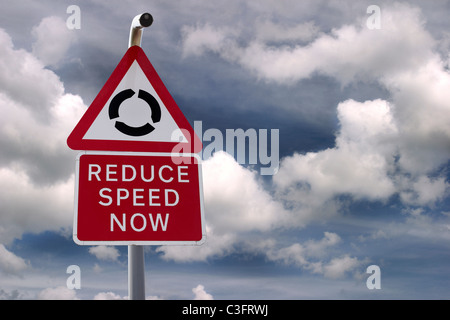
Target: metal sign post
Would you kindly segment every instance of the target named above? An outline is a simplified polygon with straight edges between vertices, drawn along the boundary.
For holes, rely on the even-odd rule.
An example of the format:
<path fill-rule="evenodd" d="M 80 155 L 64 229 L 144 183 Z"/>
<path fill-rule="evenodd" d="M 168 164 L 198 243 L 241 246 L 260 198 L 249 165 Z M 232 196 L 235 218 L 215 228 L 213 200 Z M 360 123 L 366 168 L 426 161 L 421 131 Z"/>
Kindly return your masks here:
<path fill-rule="evenodd" d="M 129 300 L 145 300 L 145 272 L 144 251 L 144 247 L 140 245 L 128 245 L 128 284 Z M 144 13 L 134 17 L 130 29 L 129 43 L 127 47 L 136 46 L 141 46 L 141 41 L 143 29 L 145 27 L 149 27 L 153 22 L 153 17 L 148 13 Z"/>
<path fill-rule="evenodd" d="M 150 26 L 154 20 L 148 12 L 134 17 L 131 25 L 128 49 L 97 96 L 66 140 L 72 150 L 81 150 L 76 161 L 73 240 L 79 245 L 128 245 L 128 288 L 130 300 L 145 300 L 144 245 L 200 245 L 205 241 L 206 233 L 204 218 L 201 159 L 196 153 L 202 150 L 202 143 L 163 83 L 140 46 L 143 28 Z M 146 117 L 147 122 L 141 126 L 130 126 L 128 121 L 121 118 L 119 110 L 123 102 L 129 99 L 135 99 L 128 102 L 132 104 L 141 100 L 151 108 L 151 117 Z M 174 139 L 173 132 L 180 132 L 184 140 Z M 142 212 L 144 205 L 148 210 Z"/>
<path fill-rule="evenodd" d="M 128 245 L 128 284 L 129 300 L 145 300 L 145 274 L 144 251 L 144 247 L 141 245 Z"/>

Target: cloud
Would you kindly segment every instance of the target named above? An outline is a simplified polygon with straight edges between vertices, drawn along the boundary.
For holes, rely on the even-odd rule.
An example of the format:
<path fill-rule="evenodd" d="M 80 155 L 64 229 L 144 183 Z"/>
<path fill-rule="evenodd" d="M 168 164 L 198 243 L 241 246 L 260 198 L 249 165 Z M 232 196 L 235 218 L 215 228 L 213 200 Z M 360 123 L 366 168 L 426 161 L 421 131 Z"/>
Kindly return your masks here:
<path fill-rule="evenodd" d="M 79 300 L 77 297 L 76 292 L 75 290 L 67 289 L 69 288 L 65 287 L 59 286 L 61 287 L 49 288 L 44 289 L 37 294 L 36 299 L 39 300 Z"/>
<path fill-rule="evenodd" d="M 56 16 L 50 16 L 41 20 L 40 24 L 32 29 L 31 33 L 35 40 L 32 46 L 32 53 L 47 66 L 52 66 L 57 67 L 64 59 L 68 50 L 74 41 L 76 33 L 68 29 L 64 20 Z"/>
<path fill-rule="evenodd" d="M 264 30 L 249 37 L 234 29 L 220 27 L 209 24 L 183 28 L 183 51 L 186 56 L 203 54 L 209 51 L 232 63 L 236 63 L 268 82 L 293 85 L 304 79 L 320 74 L 336 79 L 343 86 L 361 82 L 376 83 L 386 89 L 390 95 L 389 101 L 378 99 L 362 102 L 349 99 L 338 104 L 337 113 L 340 129 L 336 136 L 336 147 L 317 152 L 310 152 L 302 155 L 296 154 L 283 160 L 280 171 L 274 179 L 279 187 L 285 186 L 289 188 L 290 198 L 311 196 L 309 203 L 302 203 L 304 216 L 315 207 L 314 202 L 327 204 L 329 211 L 333 210 L 333 204 L 327 201 L 338 195 L 350 195 L 356 199 L 385 200 L 399 192 L 405 204 L 429 205 L 442 199 L 448 189 L 448 184 L 440 171 L 450 157 L 450 118 L 441 116 L 450 112 L 448 90 L 450 79 L 446 61 L 435 50 L 436 41 L 426 29 L 426 23 L 419 8 L 403 3 L 383 5 L 381 30 L 371 30 L 366 27 L 367 16 L 363 14 L 351 23 L 340 26 L 327 33 L 321 32 L 310 23 L 309 43 L 300 43 L 306 40 L 292 36 L 288 44 L 275 46 L 270 44 L 272 31 L 276 34 L 285 27 L 269 19 L 261 23 Z M 303 22 L 297 25 L 290 25 L 290 30 L 308 30 L 307 24 Z M 200 38 L 205 31 L 209 34 L 201 43 L 192 39 Z"/>
<path fill-rule="evenodd" d="M 227 233 L 222 234 L 218 232 L 217 234 L 206 219 L 206 242 L 200 246 L 162 246 L 157 248 L 156 251 L 162 253 L 162 258 L 166 260 L 172 260 L 180 262 L 205 261 L 209 259 L 222 257 L 227 255 L 234 251 L 234 245 L 238 242 L 238 238 L 236 234 L 232 233 L 232 229 Z"/>
<path fill-rule="evenodd" d="M 198 25 L 194 27 L 195 26 L 186 26 L 182 27 L 181 32 L 183 36 L 183 56 L 196 55 L 201 55 L 207 51 L 211 51 L 216 52 L 220 51 L 228 41 L 226 40 L 230 37 L 235 34 L 234 30 L 230 28 L 218 28 L 214 27 L 209 24 L 206 24 L 202 26 Z"/>
<path fill-rule="evenodd" d="M 58 231 L 71 225 L 73 218 L 73 213 L 71 209 L 73 206 L 73 188 L 74 182 L 72 177 L 66 181 L 49 186 L 39 186 L 32 183 L 24 171 L 13 167 L 11 168 L 0 168 L 0 200 L 1 204 L 0 215 L 0 240 L 3 242 L 8 242 L 26 232 L 33 232 L 37 233 L 48 230 Z"/>
<path fill-rule="evenodd" d="M 276 261 L 280 261 L 287 265 L 292 264 L 301 267 L 307 265 L 308 263 L 306 256 L 305 249 L 301 244 L 295 243 L 287 247 L 279 249 L 279 248 L 269 251 L 267 255 L 269 260 Z"/>
<path fill-rule="evenodd" d="M 401 199 L 404 203 L 416 206 L 432 205 L 438 201 L 442 200 L 448 193 L 449 184 L 446 181 L 446 177 L 430 178 L 425 176 L 421 176 L 407 186 L 400 194 Z"/>
<path fill-rule="evenodd" d="M 421 138 L 414 141 L 412 137 L 417 135 L 404 130 L 404 123 L 400 123 L 396 118 L 398 107 L 383 100 L 379 99 L 362 103 L 350 99 L 339 104 L 337 109 L 340 128 L 336 135 L 335 147 L 320 151 L 294 155 L 282 159 L 278 173 L 273 179 L 281 198 L 302 209 L 310 207 L 318 209 L 325 203 L 345 194 L 356 200 L 385 201 L 395 194 L 399 195 L 402 202 L 407 205 L 431 205 L 443 199 L 448 192 L 449 186 L 444 175 L 431 177 L 438 167 L 436 158 L 428 160 L 421 155 L 421 151 L 411 153 L 428 140 L 429 144 L 426 148 L 432 154 L 442 155 L 448 153 L 437 147 L 440 142 L 433 141 L 432 137 L 422 133 Z M 443 165 L 448 158 L 443 155 L 438 165 Z M 415 159 L 421 164 L 416 168 L 412 164 Z M 440 127 L 437 122 L 434 127 L 438 132 Z"/>
<path fill-rule="evenodd" d="M 358 199 L 368 199 L 372 200 L 385 199 L 394 193 L 395 187 L 388 175 L 393 160 L 391 156 L 395 150 L 390 143 L 392 136 L 396 134 L 396 129 L 393 123 L 390 107 L 388 103 L 382 100 L 368 101 L 362 104 L 351 99 L 340 104 L 337 109 L 341 128 L 336 138 L 336 146 L 319 152 L 309 152 L 303 155 L 299 153 L 281 160 L 279 173 L 272 178 L 280 190 L 287 190 L 287 192 L 300 192 L 316 197 L 320 197 L 320 201 L 327 201 L 339 194 L 349 194 Z"/>
<path fill-rule="evenodd" d="M 194 294 L 194 300 L 214 300 L 212 295 L 206 292 L 204 286 L 200 284 L 199 285 L 192 289 L 192 291 Z"/>
<path fill-rule="evenodd" d="M 126 298 L 120 297 L 122 296 L 116 294 L 112 292 L 100 292 L 94 296 L 93 300 L 123 300 Z"/>
<path fill-rule="evenodd" d="M 255 26 L 256 32 L 255 38 L 265 43 L 273 43 L 296 42 L 308 42 L 314 39 L 319 33 L 319 27 L 312 21 L 297 24 L 292 26 L 288 25 L 274 23 L 274 21 L 263 19 L 257 21 Z"/>
<path fill-rule="evenodd" d="M 0 244 L 0 271 L 6 274 L 11 275 L 20 275 L 29 267 L 29 263 L 23 259 L 17 256 L 13 253 L 7 250 L 4 245 Z"/>
<path fill-rule="evenodd" d="M 316 266 L 314 270 L 315 273 L 323 273 L 325 277 L 333 279 L 341 278 L 347 273 L 353 271 L 363 263 L 354 257 L 350 257 L 349 255 L 345 255 L 345 256 L 333 259 L 328 263 L 321 267 Z"/>
<path fill-rule="evenodd" d="M 366 27 L 367 16 L 362 14 L 350 24 L 345 24 L 326 33 L 322 32 L 312 23 L 282 24 L 272 19 L 258 20 L 263 29 L 251 35 L 239 31 L 239 26 L 225 27 L 208 24 L 183 27 L 182 40 L 184 57 L 197 56 L 210 52 L 253 73 L 257 77 L 273 83 L 294 85 L 305 79 L 321 74 L 338 80 L 343 86 L 362 82 L 377 83 L 390 94 L 389 98 L 364 101 L 346 100 L 337 105 L 337 118 L 339 125 L 334 147 L 314 152 L 296 153 L 281 160 L 279 173 L 273 177 L 277 200 L 295 211 L 296 221 L 290 221 L 299 227 L 312 219 L 321 219 L 338 211 L 341 206 L 339 198 L 345 196 L 355 200 L 386 201 L 396 194 L 405 205 L 431 206 L 440 201 L 448 194 L 449 184 L 443 169 L 450 158 L 450 117 L 441 116 L 450 113 L 449 98 L 450 74 L 439 54 L 434 51 L 436 42 L 428 31 L 420 9 L 405 3 L 383 5 L 381 30 L 371 30 Z M 283 29 L 292 31 L 285 39 L 274 37 Z M 211 218 L 226 219 L 235 217 L 221 214 Z M 272 45 L 278 41 L 286 42 L 282 45 Z"/>
<path fill-rule="evenodd" d="M 447 243 L 450 239 L 450 216 L 444 212 L 436 218 L 431 216 L 429 210 L 420 207 L 404 208 L 401 212 L 404 217 L 404 221 L 387 223 L 381 226 L 377 226 L 366 235 L 361 235 L 358 239 L 362 242 L 377 240 L 398 241 L 406 241 L 405 246 L 411 246 L 410 238 L 423 243 L 430 243 L 434 245 L 437 243 Z"/>
<path fill-rule="evenodd" d="M 0 29 L 0 41 L 1 45 L 0 50 L 0 79 L 2 98 L 8 101 L 2 101 L 2 105 L 12 102 L 25 112 L 30 113 L 40 122 L 48 120 L 49 113 L 50 109 L 63 94 L 64 88 L 57 75 L 51 71 L 45 69 L 41 61 L 25 50 L 15 50 L 11 39 L 7 33 L 2 29 Z"/>
<path fill-rule="evenodd" d="M 97 294 L 94 296 L 93 300 L 129 300 L 129 297 L 127 296 L 123 296 L 123 297 L 119 295 L 114 293 L 114 292 L 109 291 L 107 292 L 101 292 Z M 156 296 L 147 296 L 146 295 L 145 300 L 162 300 L 160 297 Z"/>
<path fill-rule="evenodd" d="M 233 247 L 238 241 L 239 237 L 249 232 L 260 231 L 268 231 L 283 225 L 287 222 L 287 211 L 263 188 L 256 172 L 245 168 L 238 164 L 234 158 L 226 152 L 220 151 L 202 163 L 207 238 L 206 243 L 199 247 L 173 247 L 169 246 L 157 248 L 158 252 L 163 252 L 163 258 L 181 261 L 202 261 L 214 256 L 222 256 L 233 251 Z"/>
<path fill-rule="evenodd" d="M 183 28 L 183 52 L 187 55 L 198 55 L 206 51 L 214 52 L 230 62 L 238 63 L 262 79 L 284 83 L 292 83 L 309 77 L 317 72 L 333 77 L 346 84 L 356 80 L 363 80 L 381 77 L 392 72 L 408 69 L 417 65 L 430 56 L 429 48 L 433 45 L 433 41 L 429 34 L 425 32 L 419 10 L 408 5 L 397 3 L 389 7 L 383 6 L 383 27 L 375 32 L 366 28 L 366 16 L 361 15 L 354 25 L 347 24 L 331 30 L 330 34 L 321 33 L 317 38 L 318 30 L 312 23 L 303 23 L 287 28 L 271 22 L 262 23 L 267 37 L 258 34 L 246 45 L 240 45 L 239 33 L 228 28 L 214 27 L 210 25 Z M 272 46 L 266 43 L 275 37 L 270 35 L 279 35 L 281 30 L 289 31 L 285 35 L 290 40 L 302 41 L 312 39 L 307 45 L 298 45 Z M 193 41 L 193 39 L 202 39 L 202 41 Z"/>
<path fill-rule="evenodd" d="M 388 90 L 391 95 L 389 101 L 379 99 L 361 102 L 350 99 L 338 104 L 337 113 L 340 129 L 336 134 L 335 147 L 320 151 L 293 155 L 282 160 L 279 173 L 273 178 L 284 198 L 303 208 L 311 207 L 315 198 L 318 205 L 311 208 L 321 209 L 320 204 L 342 195 L 348 195 L 355 199 L 364 199 L 385 201 L 397 193 L 405 205 L 430 206 L 443 199 L 448 192 L 449 186 L 443 169 L 450 158 L 450 118 L 441 116 L 450 112 L 448 90 L 443 89 L 450 85 L 450 76 L 438 54 L 433 52 L 434 41 L 425 28 L 419 10 L 408 5 L 397 4 L 383 9 L 383 26 L 380 32 L 370 32 L 363 28 L 358 30 L 353 26 L 345 26 L 335 31 L 336 37 L 322 36 L 309 45 L 313 48 L 323 41 L 323 50 L 342 53 L 347 51 L 334 50 L 347 43 L 347 39 L 353 39 L 347 50 L 362 50 L 364 41 L 374 41 L 368 54 L 343 54 L 355 60 L 350 63 L 337 59 L 332 59 L 335 66 L 325 72 L 345 84 L 363 78 L 377 82 Z M 342 74 L 332 72 L 333 68 L 337 70 L 344 68 L 354 69 L 350 76 L 342 78 Z M 398 60 L 407 55 L 405 61 L 391 65 L 391 61 Z M 308 204 L 296 199 L 309 197 Z M 389 41 L 396 41 L 396 46 L 387 46 Z M 413 40 L 412 31 L 418 35 L 417 41 Z M 306 76 L 299 71 L 299 79 Z M 385 62 L 377 63 L 378 56 Z M 376 52 L 383 47 L 384 53 Z M 374 49 L 377 57 L 371 56 Z"/>
<path fill-rule="evenodd" d="M 450 97 L 449 91 L 444 88 L 450 87 L 450 75 L 444 64 L 436 54 L 435 56 L 414 69 L 395 74 L 382 81 L 392 93 L 392 99 L 395 106 L 394 115 L 400 134 L 398 144 L 400 153 L 399 164 L 403 170 L 416 176 L 427 174 L 438 169 L 447 162 L 450 156 L 450 118 L 442 116 L 450 111 L 450 107 L 447 102 Z"/>
<path fill-rule="evenodd" d="M 27 51 L 14 49 L 11 39 L 5 31 L 0 28 L 0 107 L 4 114 L 1 120 L 1 134 L 0 145 L 3 151 L 0 157 L 0 164 L 7 164 L 13 162 L 19 162 L 36 179 L 45 180 L 44 176 L 55 177 L 55 171 L 59 178 L 68 178 L 69 170 L 64 171 L 58 163 L 68 159 L 73 154 L 67 147 L 65 142 L 68 135 L 86 109 L 85 105 L 79 96 L 65 93 L 63 84 L 55 73 L 45 68 L 41 61 Z M 43 171 L 42 177 L 36 171 Z M 46 170 L 36 170 L 41 166 Z M 65 164 L 65 168 L 71 168 Z"/>
<path fill-rule="evenodd" d="M 23 298 L 22 294 L 16 289 L 11 291 L 12 292 L 8 292 L 2 289 L 0 289 L 0 300 L 18 300 Z"/>
<path fill-rule="evenodd" d="M 341 241 L 340 236 L 334 233 L 329 232 L 325 232 L 324 237 L 320 240 L 308 240 L 303 244 L 295 243 L 287 247 L 279 248 L 273 243 L 267 243 L 270 245 L 264 249 L 266 253 L 268 260 L 282 263 L 286 265 L 293 265 L 315 274 L 321 274 L 328 278 L 336 279 L 345 277 L 347 274 L 352 273 L 357 277 L 360 273 L 360 268 L 367 260 L 361 260 L 356 257 L 351 257 L 347 253 L 339 257 L 329 258 L 331 249 L 335 248 Z"/>
<path fill-rule="evenodd" d="M 93 247 L 89 247 L 89 253 L 93 255 L 98 259 L 108 261 L 117 261 L 120 254 L 118 250 L 115 247 L 111 246 L 97 246 Z"/>
<path fill-rule="evenodd" d="M 75 155 L 66 145 L 66 138 L 86 108 L 80 96 L 65 93 L 63 84 L 55 73 L 44 68 L 43 64 L 30 53 L 21 49 L 15 49 L 9 36 L 4 30 L 0 29 L 0 110 L 4 116 L 0 120 L 0 147 L 2 151 L 0 155 L 0 225 L 9 227 L 0 227 L 0 242 L 8 242 L 26 232 L 40 232 L 46 230 L 59 230 L 70 226 L 73 218 L 73 170 Z"/>
<path fill-rule="evenodd" d="M 232 156 L 225 152 L 221 151 L 215 153 L 214 156 L 203 162 L 203 181 L 204 187 L 205 207 L 209 222 L 216 232 L 234 231 L 269 230 L 284 223 L 286 213 L 282 205 L 272 198 L 272 196 L 263 188 L 257 172 L 249 170 L 238 164 Z"/>
<path fill-rule="evenodd" d="M 324 232 L 324 236 L 321 240 L 317 241 L 309 240 L 304 245 L 306 254 L 311 257 L 322 257 L 326 255 L 329 248 L 333 247 L 337 245 L 341 242 L 341 237 L 335 233 L 329 232 Z"/>

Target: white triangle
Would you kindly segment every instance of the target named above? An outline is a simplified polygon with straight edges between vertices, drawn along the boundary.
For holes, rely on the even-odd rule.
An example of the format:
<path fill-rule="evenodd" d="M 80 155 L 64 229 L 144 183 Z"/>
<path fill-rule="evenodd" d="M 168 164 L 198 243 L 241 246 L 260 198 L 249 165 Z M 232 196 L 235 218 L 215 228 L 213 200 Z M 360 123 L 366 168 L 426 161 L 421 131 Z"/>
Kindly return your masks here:
<path fill-rule="evenodd" d="M 140 67 L 138 62 L 134 61 L 127 72 L 90 127 L 87 131 L 83 138 L 89 140 L 109 140 L 132 141 L 187 142 L 186 137 L 182 134 L 180 129 L 155 90 Z M 123 133 L 114 127 L 117 120 L 123 122 L 130 126 L 137 127 L 144 125 L 148 122 L 155 128 L 152 132 L 142 136 L 131 136 Z M 110 119 L 109 114 L 109 106 L 113 98 L 119 93 L 128 89 L 132 89 L 135 93 L 132 97 L 122 102 L 119 111 L 119 118 L 114 119 Z M 151 117 L 151 111 L 148 104 L 143 100 L 138 98 L 138 94 L 139 90 L 143 90 L 149 93 L 158 101 L 161 111 L 161 119 L 158 123 L 153 123 Z"/>

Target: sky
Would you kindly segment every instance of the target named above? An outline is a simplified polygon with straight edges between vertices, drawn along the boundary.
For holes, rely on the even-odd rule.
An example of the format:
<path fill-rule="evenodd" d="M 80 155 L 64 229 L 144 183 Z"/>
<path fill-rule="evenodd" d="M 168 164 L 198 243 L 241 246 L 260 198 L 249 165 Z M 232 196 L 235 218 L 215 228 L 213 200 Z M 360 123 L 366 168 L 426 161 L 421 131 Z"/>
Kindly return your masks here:
<path fill-rule="evenodd" d="M 206 149 L 210 142 L 204 132 L 219 132 L 226 138 L 226 129 L 256 130 L 260 141 L 266 138 L 272 152 L 279 150 L 274 174 L 260 174 L 265 165 L 260 156 L 256 164 L 240 160 L 227 149 L 202 153 L 203 186 L 207 240 L 202 246 L 145 246 L 146 299 L 450 299 L 450 200 L 449 196 L 450 142 L 450 44 L 449 1 L 316 1 L 304 0 L 262 1 L 225 0 L 145 1 L 5 0 L 0 13 L 0 243 L 0 299 L 127 299 L 127 246 L 79 246 L 72 240 L 76 151 L 69 149 L 65 141 L 127 50 L 130 22 L 137 13 L 150 12 L 155 22 L 143 32 L 142 48 L 191 125 L 202 122 L 200 136 Z M 81 289 L 70 289 L 67 284 L 72 264 L 80 268 Z M 368 289 L 368 268 L 378 265 L 380 289 Z M 78 21 L 74 18 L 73 4 L 79 8 Z"/>

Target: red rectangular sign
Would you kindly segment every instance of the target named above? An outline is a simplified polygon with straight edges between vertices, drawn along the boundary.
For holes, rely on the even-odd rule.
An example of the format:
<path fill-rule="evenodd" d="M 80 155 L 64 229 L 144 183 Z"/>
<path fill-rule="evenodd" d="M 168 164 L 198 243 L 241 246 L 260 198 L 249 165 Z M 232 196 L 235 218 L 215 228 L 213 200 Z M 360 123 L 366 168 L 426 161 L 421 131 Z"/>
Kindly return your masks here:
<path fill-rule="evenodd" d="M 186 244 L 200 244 L 204 241 L 205 233 L 203 219 L 203 195 L 200 158 L 196 154 L 180 155 L 156 153 L 84 152 L 77 157 L 74 229 L 73 239 L 77 244 L 88 245 L 110 244 L 115 245 L 145 244 L 149 245 Z"/>

